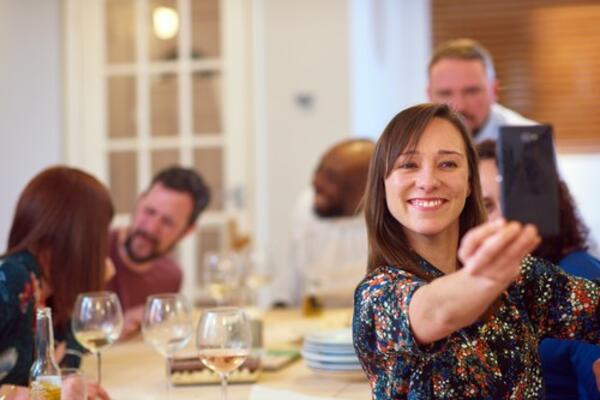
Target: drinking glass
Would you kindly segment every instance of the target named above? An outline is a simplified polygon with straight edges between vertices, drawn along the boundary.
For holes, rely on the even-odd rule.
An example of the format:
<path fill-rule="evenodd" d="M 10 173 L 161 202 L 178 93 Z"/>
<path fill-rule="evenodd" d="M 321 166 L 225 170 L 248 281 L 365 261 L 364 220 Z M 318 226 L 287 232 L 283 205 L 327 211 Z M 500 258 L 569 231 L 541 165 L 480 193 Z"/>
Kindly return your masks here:
<path fill-rule="evenodd" d="M 80 294 L 77 298 L 74 308 L 71 322 L 74 335 L 78 342 L 84 347 L 96 355 L 97 363 L 97 381 L 101 385 L 101 350 L 109 346 L 119 338 L 123 325 L 123 316 L 120 303 L 116 294 L 112 292 L 104 291 L 102 292 L 92 292 Z"/>
<path fill-rule="evenodd" d="M 222 391 L 222 400 L 227 400 L 227 382 L 228 374 L 239 367 L 249 355 L 251 347 L 251 334 L 249 320 L 241 309 L 233 307 L 221 307 L 205 310 L 202 314 L 198 324 L 196 335 L 196 342 L 200 360 L 204 365 L 220 375 Z"/>
<path fill-rule="evenodd" d="M 60 400 L 87 400 L 87 384 L 86 379 L 81 370 L 74 368 L 61 368 L 61 393 Z"/>
<path fill-rule="evenodd" d="M 234 254 L 236 262 L 241 266 L 237 267 L 240 272 L 242 284 L 242 295 L 243 299 L 241 304 L 247 306 L 258 306 L 260 290 L 270 284 L 272 280 L 272 272 L 270 269 L 270 263 L 268 263 L 264 253 L 252 248 L 249 248 Z"/>
<path fill-rule="evenodd" d="M 210 297 L 216 302 L 217 306 L 223 306 L 231 297 L 233 293 L 240 285 L 240 275 L 238 269 L 238 265 L 232 257 L 211 252 L 204 256 L 204 269 L 203 271 L 204 283 Z"/>
<path fill-rule="evenodd" d="M 175 354 L 179 350 L 187 344 L 192 334 L 191 308 L 187 300 L 184 296 L 179 294 L 168 293 L 150 296 L 147 299 L 142 322 L 142 330 L 145 341 L 153 347 L 158 352 L 165 357 L 166 365 L 166 388 L 168 396 L 170 389 L 170 360 Z"/>

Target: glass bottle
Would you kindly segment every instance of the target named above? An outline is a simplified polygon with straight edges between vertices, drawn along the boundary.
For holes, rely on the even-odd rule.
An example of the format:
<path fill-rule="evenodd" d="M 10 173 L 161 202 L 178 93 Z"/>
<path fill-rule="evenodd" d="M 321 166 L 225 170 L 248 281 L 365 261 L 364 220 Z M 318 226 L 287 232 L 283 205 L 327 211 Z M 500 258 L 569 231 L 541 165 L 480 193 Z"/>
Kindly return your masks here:
<path fill-rule="evenodd" d="M 60 369 L 54 358 L 54 342 L 51 309 L 47 307 L 37 308 L 36 317 L 35 348 L 35 358 L 30 371 L 31 400 L 60 400 L 61 394 L 60 390 L 61 384 L 61 380 Z"/>
<path fill-rule="evenodd" d="M 320 279 L 313 277 L 308 277 L 307 281 L 306 292 L 303 297 L 302 304 L 302 314 L 307 317 L 312 317 L 321 315 L 323 310 L 323 304 L 319 296 L 320 288 Z"/>

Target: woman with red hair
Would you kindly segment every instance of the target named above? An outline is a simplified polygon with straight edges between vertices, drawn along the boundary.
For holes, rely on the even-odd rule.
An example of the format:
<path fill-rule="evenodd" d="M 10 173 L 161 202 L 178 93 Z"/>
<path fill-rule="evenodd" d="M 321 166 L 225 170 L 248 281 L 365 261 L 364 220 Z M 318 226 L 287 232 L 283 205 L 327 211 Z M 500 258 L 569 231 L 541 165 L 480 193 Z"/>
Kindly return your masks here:
<path fill-rule="evenodd" d="M 68 322 L 77 295 L 83 292 L 101 290 L 106 279 L 107 269 L 107 248 L 108 228 L 114 212 L 110 196 L 106 188 L 94 177 L 78 169 L 60 166 L 44 170 L 32 179 L 20 195 L 10 231 L 7 251 L 0 259 L 0 354 L 16 354 L 16 362 L 0 381 L 3 392 L 12 394 L 13 398 L 27 398 L 27 389 L 20 387 L 28 384 L 29 372 L 34 356 L 34 333 L 35 311 L 37 307 L 48 306 L 52 308 L 55 337 L 65 339 L 68 345 L 74 342 Z M 106 393 L 98 387 L 92 387 L 93 395 L 108 399 Z"/>

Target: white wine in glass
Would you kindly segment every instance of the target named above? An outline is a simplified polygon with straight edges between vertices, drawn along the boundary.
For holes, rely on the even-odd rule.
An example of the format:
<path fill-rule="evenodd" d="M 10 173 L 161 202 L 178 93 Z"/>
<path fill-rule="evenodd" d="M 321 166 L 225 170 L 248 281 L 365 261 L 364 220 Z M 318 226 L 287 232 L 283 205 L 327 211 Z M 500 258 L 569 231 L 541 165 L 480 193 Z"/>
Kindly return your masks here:
<path fill-rule="evenodd" d="M 228 374 L 239 367 L 249 355 L 251 347 L 251 333 L 249 320 L 241 309 L 233 307 L 223 307 L 204 310 L 198 324 L 196 335 L 196 343 L 200 360 L 204 365 L 220 375 L 222 387 L 222 400 L 227 400 L 227 382 Z"/>
<path fill-rule="evenodd" d="M 170 360 L 175 354 L 179 350 L 187 344 L 192 334 L 192 329 L 191 309 L 187 300 L 183 295 L 177 294 L 161 294 L 147 297 L 142 324 L 142 330 L 145 341 L 166 358 L 166 381 L 167 395 L 170 389 Z"/>
<path fill-rule="evenodd" d="M 73 333 L 78 342 L 88 350 L 96 355 L 97 363 L 97 380 L 100 385 L 101 381 L 101 350 L 107 347 L 113 343 L 119 338 L 123 325 L 123 315 L 120 303 L 116 294 L 112 292 L 105 291 L 101 292 L 92 292 L 80 294 L 76 300 L 71 321 Z"/>
<path fill-rule="evenodd" d="M 233 295 L 240 286 L 240 275 L 239 266 L 232 257 L 225 255 L 221 255 L 217 253 L 209 252 L 204 257 L 204 262 L 203 277 L 206 290 L 211 298 L 216 302 L 217 306 L 222 306 L 231 301 Z"/>

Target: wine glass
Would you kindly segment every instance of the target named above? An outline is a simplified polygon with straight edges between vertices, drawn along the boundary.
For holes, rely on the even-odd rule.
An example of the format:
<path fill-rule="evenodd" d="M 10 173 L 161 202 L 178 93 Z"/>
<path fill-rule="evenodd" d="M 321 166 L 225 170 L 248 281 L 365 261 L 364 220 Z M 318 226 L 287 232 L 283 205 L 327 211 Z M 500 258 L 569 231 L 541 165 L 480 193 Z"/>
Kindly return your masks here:
<path fill-rule="evenodd" d="M 240 265 L 238 269 L 241 275 L 241 280 L 243 284 L 242 291 L 243 301 L 240 303 L 247 306 L 258 306 L 260 290 L 270 284 L 272 280 L 272 272 L 270 269 L 270 263 L 268 263 L 264 253 L 252 248 L 247 248 L 240 252 L 234 254 L 236 262 Z"/>
<path fill-rule="evenodd" d="M 192 334 L 191 308 L 187 300 L 183 295 L 171 293 L 148 296 L 142 322 L 142 330 L 145 341 L 153 347 L 158 352 L 165 357 L 166 363 L 166 388 L 168 396 L 170 389 L 170 360 L 178 350 L 184 347 L 188 342 Z"/>
<path fill-rule="evenodd" d="M 123 325 L 123 315 L 119 299 L 115 293 L 106 291 L 96 292 L 83 293 L 77 296 L 74 308 L 71 322 L 74 335 L 78 342 L 85 348 L 96 355 L 97 363 L 97 380 L 99 385 L 101 382 L 101 350 L 109 346 L 119 338 Z"/>
<path fill-rule="evenodd" d="M 204 283 L 210 297 L 216 302 L 217 306 L 223 306 L 231 297 L 235 289 L 239 287 L 239 276 L 238 265 L 233 258 L 225 255 L 219 255 L 218 253 L 210 252 L 204 256 L 204 269 L 203 271 Z"/>
<path fill-rule="evenodd" d="M 204 365 L 220 375 L 222 390 L 222 400 L 227 400 L 227 382 L 228 374 L 240 366 L 249 355 L 251 347 L 251 334 L 249 320 L 241 309 L 233 307 L 221 307 L 205 310 L 202 314 L 198 324 L 196 335 L 196 342 L 200 359 Z"/>

